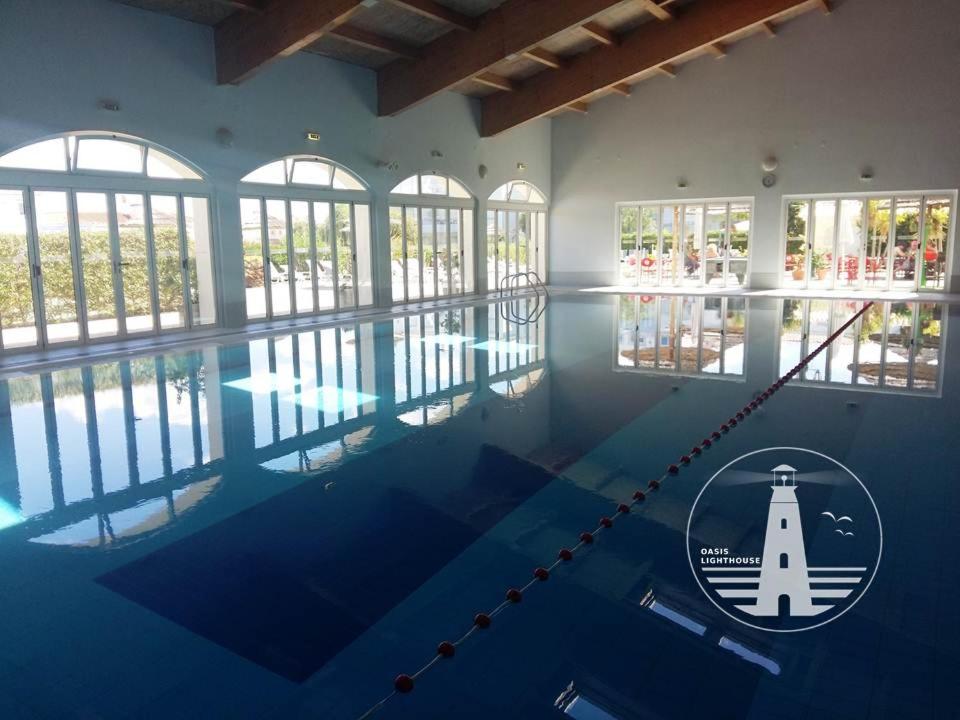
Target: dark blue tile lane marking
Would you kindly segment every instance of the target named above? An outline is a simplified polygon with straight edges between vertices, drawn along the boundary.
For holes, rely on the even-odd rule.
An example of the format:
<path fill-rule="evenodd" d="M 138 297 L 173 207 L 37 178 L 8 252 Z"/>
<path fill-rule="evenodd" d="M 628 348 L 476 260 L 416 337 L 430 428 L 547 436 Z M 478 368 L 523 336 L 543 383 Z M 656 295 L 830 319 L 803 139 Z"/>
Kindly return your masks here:
<path fill-rule="evenodd" d="M 552 480 L 552 474 L 494 447 L 484 446 L 469 481 L 461 488 L 432 502 L 399 487 L 352 493 L 348 507 L 332 501 L 324 486 L 331 481 L 361 487 L 384 472 L 384 460 L 373 453 L 346 465 L 97 578 L 100 584 L 293 682 L 303 682 L 514 509 Z M 390 463 L 398 475 L 392 485 L 416 486 L 419 463 Z"/>

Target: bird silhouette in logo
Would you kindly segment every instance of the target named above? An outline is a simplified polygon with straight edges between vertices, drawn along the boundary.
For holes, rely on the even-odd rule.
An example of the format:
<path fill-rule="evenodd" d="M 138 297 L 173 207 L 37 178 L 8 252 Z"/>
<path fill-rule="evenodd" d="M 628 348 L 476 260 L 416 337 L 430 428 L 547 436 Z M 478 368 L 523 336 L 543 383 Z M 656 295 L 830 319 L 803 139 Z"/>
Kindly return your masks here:
<path fill-rule="evenodd" d="M 840 523 L 846 522 L 852 524 L 854 520 L 849 516 L 845 515 L 838 517 L 829 511 L 824 511 L 820 515 L 828 517 L 833 521 L 835 525 L 840 525 Z M 844 531 L 843 526 L 839 526 L 834 531 L 842 536 L 854 536 L 853 531 Z"/>

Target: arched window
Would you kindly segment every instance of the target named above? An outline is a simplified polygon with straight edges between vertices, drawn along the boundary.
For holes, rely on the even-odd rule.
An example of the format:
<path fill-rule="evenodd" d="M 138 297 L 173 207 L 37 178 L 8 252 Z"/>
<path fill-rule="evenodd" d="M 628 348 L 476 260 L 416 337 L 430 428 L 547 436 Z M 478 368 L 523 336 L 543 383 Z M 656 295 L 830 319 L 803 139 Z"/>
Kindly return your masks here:
<path fill-rule="evenodd" d="M 546 225 L 546 198 L 535 186 L 524 181 L 515 180 L 504 184 L 491 194 L 487 208 L 487 267 L 488 291 L 496 291 L 506 276 L 534 271 L 546 283 Z M 519 285 L 527 285 L 528 278 L 522 275 L 519 279 Z"/>
<path fill-rule="evenodd" d="M 464 185 L 455 179 L 442 175 L 421 173 L 410 177 L 395 186 L 391 193 L 390 217 L 392 296 L 395 303 L 474 293 L 474 199 Z"/>
<path fill-rule="evenodd" d="M 781 569 L 789 569 L 789 558 L 787 553 L 781 553 L 779 556 L 779 564 Z"/>
<path fill-rule="evenodd" d="M 351 171 L 328 159 L 311 156 L 291 156 L 261 166 L 242 178 L 241 216 L 244 257 L 247 316 L 249 320 L 351 310 L 373 304 L 370 195 L 364 182 Z"/>
<path fill-rule="evenodd" d="M 70 345 L 178 330 L 217 323 L 214 250 L 209 196 L 201 172 L 184 159 L 137 137 L 99 132 L 76 132 L 32 143 L 0 155 L 0 219 L 0 274 L 7 279 L 0 283 L 0 338 L 3 350 Z"/>

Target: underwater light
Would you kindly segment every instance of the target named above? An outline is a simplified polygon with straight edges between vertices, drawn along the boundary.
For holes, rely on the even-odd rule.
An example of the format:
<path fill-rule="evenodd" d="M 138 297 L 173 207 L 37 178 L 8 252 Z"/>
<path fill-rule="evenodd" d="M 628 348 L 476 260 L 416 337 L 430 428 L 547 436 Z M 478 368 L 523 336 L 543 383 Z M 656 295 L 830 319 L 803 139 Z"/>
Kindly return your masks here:
<path fill-rule="evenodd" d="M 0 530 L 2 530 L 22 523 L 24 519 L 19 511 L 4 501 L 0 499 Z"/>

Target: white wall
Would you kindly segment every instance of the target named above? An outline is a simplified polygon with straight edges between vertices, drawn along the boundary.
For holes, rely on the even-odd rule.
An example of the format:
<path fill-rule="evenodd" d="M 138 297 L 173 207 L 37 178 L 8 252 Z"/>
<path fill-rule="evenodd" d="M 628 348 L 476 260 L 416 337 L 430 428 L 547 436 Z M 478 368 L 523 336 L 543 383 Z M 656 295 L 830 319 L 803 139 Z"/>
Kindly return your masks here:
<path fill-rule="evenodd" d="M 348 166 L 370 184 L 375 195 L 377 247 L 375 274 L 380 302 L 389 302 L 389 265 L 387 195 L 394 183 L 420 169 L 433 169 L 460 178 L 482 201 L 499 185 L 516 176 L 516 163 L 526 163 L 524 177 L 550 193 L 550 121 L 538 121 L 493 139 L 480 139 L 478 103 L 449 92 L 395 118 L 376 118 L 376 77 L 372 71 L 304 53 L 275 62 L 239 87 L 215 85 L 213 29 L 102 0 L 2 0 L 0 12 L 0 152 L 43 136 L 75 130 L 111 130 L 140 136 L 180 153 L 206 172 L 214 188 L 220 260 L 220 276 L 225 298 L 223 324 L 236 325 L 244 321 L 237 182 L 248 171 L 279 156 L 300 153 L 323 155 Z M 235 137 L 233 147 L 221 148 L 214 135 L 219 127 L 229 128 Z M 120 112 L 101 111 L 96 103 L 105 97 L 119 102 Z M 401 170 L 394 172 L 377 167 L 378 161 L 398 161 Z M 305 129 L 321 132 L 319 144 L 304 140 Z M 480 163 L 490 168 L 485 180 L 478 176 Z M 431 157 L 432 149 L 444 153 L 442 158 Z M 481 263 L 477 277 L 486 277 Z"/>
<path fill-rule="evenodd" d="M 553 121 L 553 188 L 551 222 L 551 282 L 562 284 L 612 284 L 616 277 L 614 201 L 755 195 L 756 210 L 751 280 L 753 287 L 776 287 L 779 280 L 781 194 L 960 188 L 960 97 L 954 76 L 960 57 L 956 31 L 960 23 L 960 4 L 952 0 L 839 0 L 831 16 L 813 11 L 782 25 L 775 40 L 759 34 L 732 45 L 725 59 L 702 58 L 681 66 L 678 78 L 655 77 L 636 86 L 631 98 L 615 96 L 598 101 L 585 116 L 569 114 Z M 780 158 L 779 182 L 771 191 L 761 187 L 761 160 L 770 153 Z M 874 168 L 875 181 L 864 185 L 859 178 L 864 165 Z M 952 270 L 954 291 L 960 253 L 954 252 Z M 690 184 L 684 191 L 676 187 L 681 176 Z"/>

